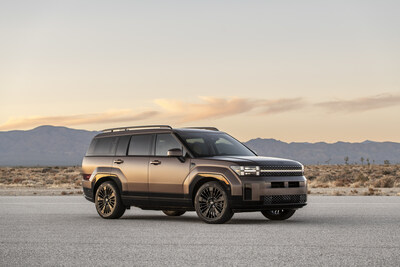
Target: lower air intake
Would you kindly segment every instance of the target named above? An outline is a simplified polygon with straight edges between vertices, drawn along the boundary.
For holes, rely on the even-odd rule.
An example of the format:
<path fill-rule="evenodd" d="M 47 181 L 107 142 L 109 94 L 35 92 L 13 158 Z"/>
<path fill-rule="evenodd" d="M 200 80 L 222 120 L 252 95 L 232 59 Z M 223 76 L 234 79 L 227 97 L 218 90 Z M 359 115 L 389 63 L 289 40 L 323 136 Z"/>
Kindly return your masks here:
<path fill-rule="evenodd" d="M 307 199 L 307 195 L 306 194 L 302 194 L 300 195 L 278 195 L 268 196 L 264 196 L 264 205 L 275 204 L 302 204 L 306 203 Z"/>

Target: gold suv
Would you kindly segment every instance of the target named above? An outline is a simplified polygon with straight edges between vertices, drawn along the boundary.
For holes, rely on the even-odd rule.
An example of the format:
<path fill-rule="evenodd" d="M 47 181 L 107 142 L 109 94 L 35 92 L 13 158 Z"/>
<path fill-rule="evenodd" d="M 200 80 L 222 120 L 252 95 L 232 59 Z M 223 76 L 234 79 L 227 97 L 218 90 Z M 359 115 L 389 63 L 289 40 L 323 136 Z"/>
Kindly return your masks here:
<path fill-rule="evenodd" d="M 304 175 L 303 165 L 298 162 L 281 158 L 261 157 L 231 136 L 212 127 L 175 129 L 165 125 L 153 125 L 106 129 L 94 137 L 82 162 L 83 188 L 86 199 L 94 202 L 98 214 L 103 218 L 111 219 L 120 217 L 132 206 L 150 210 L 162 210 L 167 216 L 180 216 L 186 212 L 195 210 L 200 218 L 207 223 L 223 223 L 231 219 L 234 212 L 259 211 L 267 218 L 273 220 L 285 220 L 292 216 L 298 208 L 305 206 L 307 201 L 307 181 Z"/>

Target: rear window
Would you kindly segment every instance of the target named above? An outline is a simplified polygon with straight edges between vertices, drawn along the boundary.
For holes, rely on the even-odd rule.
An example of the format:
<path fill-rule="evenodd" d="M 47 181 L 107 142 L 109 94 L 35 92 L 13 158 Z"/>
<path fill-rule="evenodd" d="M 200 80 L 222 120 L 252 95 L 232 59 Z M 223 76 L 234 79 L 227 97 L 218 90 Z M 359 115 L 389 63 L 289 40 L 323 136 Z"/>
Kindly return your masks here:
<path fill-rule="evenodd" d="M 89 156 L 113 156 L 115 153 L 116 148 L 118 139 L 117 137 L 106 137 L 104 138 L 94 138 L 92 141 L 88 151 L 86 155 Z"/>

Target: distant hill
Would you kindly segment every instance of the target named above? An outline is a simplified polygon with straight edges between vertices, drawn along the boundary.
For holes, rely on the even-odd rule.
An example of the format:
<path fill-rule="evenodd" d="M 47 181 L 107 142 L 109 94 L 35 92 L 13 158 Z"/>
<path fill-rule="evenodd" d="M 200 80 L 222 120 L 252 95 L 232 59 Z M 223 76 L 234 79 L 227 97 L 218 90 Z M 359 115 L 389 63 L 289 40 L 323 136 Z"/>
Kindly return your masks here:
<path fill-rule="evenodd" d="M 34 166 L 38 165 L 45 166 L 68 165 L 80 165 L 92 138 L 98 133 L 94 131 L 77 130 L 64 127 L 46 126 L 41 126 L 34 129 L 26 131 L 14 131 L 0 132 L 0 166 Z"/>
<path fill-rule="evenodd" d="M 313 143 L 288 143 L 272 139 L 265 139 L 257 138 L 244 143 L 250 148 L 256 151 L 258 155 L 280 157 L 294 159 L 306 164 L 345 164 L 344 158 L 348 156 L 350 164 L 357 163 L 361 164 L 361 157 L 364 157 L 364 164 L 366 164 L 366 160 L 369 159 L 370 163 L 382 164 L 385 160 L 389 160 L 390 163 L 400 163 L 400 143 L 388 142 L 381 142 L 365 141 L 361 143 L 335 142 L 331 144 L 323 142 Z"/>
<path fill-rule="evenodd" d="M 91 140 L 98 132 L 72 129 L 64 127 L 46 126 L 41 126 L 34 129 L 26 131 L 12 131 L 0 132 L 0 166 L 35 166 L 80 165 L 83 157 Z M 360 158 L 369 159 L 371 163 L 383 163 L 384 160 L 388 160 L 392 163 L 400 163 L 400 143 L 386 142 L 377 142 L 367 141 L 360 143 L 351 143 L 339 142 L 331 144 L 322 142 L 316 143 L 287 143 L 273 139 L 265 139 L 257 138 L 244 143 L 249 147 L 254 150 L 260 155 L 287 158 L 297 160 L 305 164 L 343 164 L 345 156 L 349 157 L 349 163 L 360 163 Z"/>

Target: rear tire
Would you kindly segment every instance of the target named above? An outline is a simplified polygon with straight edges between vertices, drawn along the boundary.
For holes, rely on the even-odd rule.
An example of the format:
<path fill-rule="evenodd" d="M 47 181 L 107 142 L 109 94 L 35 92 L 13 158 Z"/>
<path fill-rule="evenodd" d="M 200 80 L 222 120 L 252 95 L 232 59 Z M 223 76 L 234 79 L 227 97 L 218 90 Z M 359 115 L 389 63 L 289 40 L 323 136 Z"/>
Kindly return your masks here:
<path fill-rule="evenodd" d="M 211 224 L 221 224 L 226 222 L 230 220 L 234 214 L 231 208 L 230 203 L 228 199 L 228 195 L 225 189 L 222 185 L 217 182 L 208 182 L 204 184 L 200 187 L 196 193 L 194 203 L 196 212 L 200 218 L 205 222 Z"/>
<path fill-rule="evenodd" d="M 285 220 L 291 217 L 295 212 L 295 210 L 287 209 L 279 209 L 275 210 L 265 210 L 260 212 L 267 218 L 271 220 Z"/>
<path fill-rule="evenodd" d="M 119 191 L 117 187 L 113 182 L 108 181 L 101 184 L 98 188 L 95 195 L 95 203 L 96 209 L 98 213 L 102 218 L 107 219 L 115 219 L 120 218 L 124 213 L 127 208 L 123 205 Z"/>
<path fill-rule="evenodd" d="M 186 211 L 177 211 L 167 210 L 163 210 L 163 213 L 167 215 L 168 216 L 179 216 L 183 215 Z"/>

